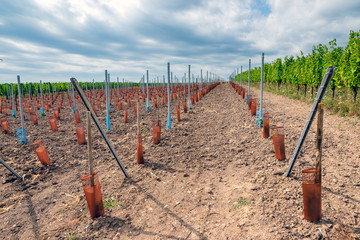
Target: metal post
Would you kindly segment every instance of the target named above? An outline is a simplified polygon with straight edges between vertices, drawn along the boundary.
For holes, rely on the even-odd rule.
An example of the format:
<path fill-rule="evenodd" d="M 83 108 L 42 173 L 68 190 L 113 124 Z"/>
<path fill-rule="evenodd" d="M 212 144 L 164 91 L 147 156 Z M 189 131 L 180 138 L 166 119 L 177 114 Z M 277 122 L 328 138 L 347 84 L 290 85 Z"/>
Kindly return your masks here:
<path fill-rule="evenodd" d="M 14 96 L 13 89 L 13 85 L 11 82 L 11 91 L 12 105 L 12 117 L 15 118 L 16 116 L 16 110 Z"/>
<path fill-rule="evenodd" d="M 146 111 L 149 111 L 150 110 L 149 105 L 149 94 L 148 83 L 149 77 L 148 70 L 146 71 L 147 79 L 146 86 L 147 90 L 147 94 L 145 95 L 147 95 L 146 106 Z"/>
<path fill-rule="evenodd" d="M 248 75 L 248 95 L 250 95 L 250 79 L 251 65 L 251 59 L 249 59 L 249 68 L 248 72 L 249 70 Z"/>
<path fill-rule="evenodd" d="M 108 73 L 107 84 L 108 100 L 108 112 L 110 115 L 111 111 L 111 90 L 112 92 L 111 82 L 110 73 Z"/>
<path fill-rule="evenodd" d="M 105 97 L 106 113 L 106 117 L 109 113 L 108 104 L 108 74 L 106 69 L 105 71 L 105 80 L 104 85 Z"/>
<path fill-rule="evenodd" d="M 164 97 L 165 93 L 165 75 L 163 75 L 163 86 L 162 95 L 164 98 L 165 100 L 165 95 Z"/>
<path fill-rule="evenodd" d="M 200 93 L 202 89 L 203 76 L 202 71 L 202 70 L 201 68 L 201 72 L 200 85 Z"/>
<path fill-rule="evenodd" d="M 260 122 L 261 122 L 261 126 L 262 126 L 263 110 L 263 84 L 264 68 L 264 53 L 262 53 L 261 68 L 261 83 L 260 100 L 260 106 L 259 119 L 261 119 Z"/>
<path fill-rule="evenodd" d="M 20 81 L 20 77 L 18 74 L 17 78 L 18 86 L 18 91 L 20 112 L 21 126 L 22 126 L 21 129 L 16 129 L 17 135 L 19 130 L 20 132 L 21 130 L 21 138 L 18 137 L 19 142 L 23 144 L 26 143 L 27 143 L 27 133 L 24 124 L 23 108 L 22 99 L 22 94 Z"/>
<path fill-rule="evenodd" d="M 44 106 L 43 91 L 42 86 L 42 82 L 40 79 L 40 84 L 41 98 L 41 104 L 42 102 L 40 110 L 41 114 L 41 116 L 45 116 Z"/>
<path fill-rule="evenodd" d="M 190 68 L 190 64 L 188 67 L 188 81 L 189 79 L 188 86 L 188 103 L 189 109 L 192 109 L 191 101 L 190 92 L 190 86 L 191 82 L 190 84 L 191 79 Z"/>
<path fill-rule="evenodd" d="M 285 173 L 285 175 L 287 178 L 290 174 L 299 154 L 306 137 L 313 121 L 318 107 L 318 105 L 322 100 L 326 91 L 327 88 L 335 72 L 336 67 L 334 66 L 329 66 L 326 72 L 321 84 L 319 88 L 311 110 L 310 111 L 308 118 L 306 122 L 303 130 L 301 134 L 298 142 L 289 165 Z"/>
<path fill-rule="evenodd" d="M 29 107 L 31 107 L 31 83 L 27 84 L 29 85 L 28 89 L 29 87 Z"/>
<path fill-rule="evenodd" d="M 95 92 L 95 83 L 93 78 L 93 101 L 95 106 L 96 93 Z"/>
<path fill-rule="evenodd" d="M 122 92 L 124 96 L 125 94 L 125 81 L 123 77 L 123 81 Z"/>
<path fill-rule="evenodd" d="M 18 178 L 22 181 L 23 181 L 23 178 L 14 170 L 2 159 L 0 157 L 0 163 L 1 163 L 10 171 Z"/>
<path fill-rule="evenodd" d="M 117 77 L 117 94 L 119 98 L 119 77 Z"/>
<path fill-rule="evenodd" d="M 106 124 L 106 131 L 110 131 L 111 129 L 110 121 L 109 110 L 110 110 L 109 107 L 109 88 L 108 84 L 109 80 L 108 81 L 109 76 L 107 70 L 105 70 L 105 86 L 106 102 L 106 114 L 105 118 Z"/>
<path fill-rule="evenodd" d="M 76 110 L 75 95 L 74 96 L 75 93 L 73 85 L 72 88 L 72 98 L 73 104 L 72 109 L 72 113 L 75 114 Z"/>
<path fill-rule="evenodd" d="M 144 95 L 145 93 L 145 75 L 143 75 L 142 82 L 142 91 Z"/>
<path fill-rule="evenodd" d="M 168 61 L 168 85 L 167 89 L 168 95 L 168 114 L 167 125 L 167 129 L 171 129 L 171 121 L 170 106 L 170 64 Z"/>

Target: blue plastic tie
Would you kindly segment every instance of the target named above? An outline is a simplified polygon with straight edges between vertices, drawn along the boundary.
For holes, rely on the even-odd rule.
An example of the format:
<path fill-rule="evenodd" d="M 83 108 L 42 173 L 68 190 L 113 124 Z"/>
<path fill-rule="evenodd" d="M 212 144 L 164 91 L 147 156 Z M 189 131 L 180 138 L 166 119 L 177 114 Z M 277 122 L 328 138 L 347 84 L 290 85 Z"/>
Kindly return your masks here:
<path fill-rule="evenodd" d="M 250 99 L 250 96 L 246 96 L 246 103 L 248 106 L 248 99 Z"/>
<path fill-rule="evenodd" d="M 16 133 L 18 141 L 20 144 L 24 144 L 28 142 L 27 133 L 26 128 L 16 128 Z"/>
<path fill-rule="evenodd" d="M 146 111 L 147 111 L 151 110 L 149 108 L 149 101 L 147 99 L 146 104 Z"/>
<path fill-rule="evenodd" d="M 107 131 L 110 131 L 111 130 L 110 117 L 108 114 L 105 118 L 106 122 L 106 127 Z"/>
<path fill-rule="evenodd" d="M 167 129 L 171 129 L 171 114 L 168 114 L 167 125 Z"/>

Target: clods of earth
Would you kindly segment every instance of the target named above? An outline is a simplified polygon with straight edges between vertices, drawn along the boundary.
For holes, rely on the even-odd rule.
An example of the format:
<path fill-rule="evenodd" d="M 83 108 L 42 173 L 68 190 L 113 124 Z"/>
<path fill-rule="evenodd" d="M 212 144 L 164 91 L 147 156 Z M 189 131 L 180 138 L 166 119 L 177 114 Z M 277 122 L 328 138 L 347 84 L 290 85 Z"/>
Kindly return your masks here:
<path fill-rule="evenodd" d="M 331 115 L 325 109 L 322 163 L 322 219 L 317 222 L 310 222 L 304 219 L 303 208 L 301 170 L 315 166 L 315 123 L 311 129 L 290 177 L 283 177 L 311 108 L 309 104 L 286 98 L 284 123 L 286 152 L 286 160 L 280 161 L 276 159 L 272 140 L 262 138 L 262 128 L 256 126 L 256 122 L 242 99 L 230 84 L 226 83 L 217 86 L 200 100 L 185 114 L 181 108 L 181 122 L 176 121 L 176 105 L 180 99 L 172 100 L 172 123 L 170 131 L 166 129 L 167 107 L 162 105 L 158 111 L 162 126 L 160 144 L 154 145 L 152 135 L 152 120 L 156 119 L 158 112 L 150 105 L 150 111 L 146 111 L 145 103 L 141 101 L 139 107 L 145 164 L 136 164 L 137 137 L 136 132 L 137 125 L 134 113 L 130 108 L 128 123 L 124 123 L 124 110 L 119 111 L 114 104 L 111 114 L 111 129 L 107 134 L 130 177 L 126 179 L 98 131 L 93 124 L 93 156 L 100 183 L 105 211 L 104 216 L 91 220 L 80 178 L 88 173 L 88 158 L 87 145 L 77 145 L 75 123 L 67 97 L 65 97 L 58 124 L 59 131 L 52 133 L 47 117 L 40 117 L 37 111 L 39 126 L 33 126 L 30 117 L 26 117 L 25 124 L 28 134 L 29 144 L 18 144 L 15 131 L 20 125 L 19 117 L 15 119 L 8 118 L 10 134 L 1 134 L 0 147 L 0 157 L 13 167 L 24 179 L 23 183 L 4 168 L 0 167 L 0 235 L 2 239 L 309 239 L 360 239 L 360 140 L 360 120 L 356 118 L 347 118 Z M 283 124 L 284 97 L 264 92 L 264 107 L 270 114 L 270 125 L 279 126 Z M 42 167 L 31 144 L 39 139 L 43 139 L 52 165 Z M 85 108 L 76 101 L 82 123 L 86 122 Z M 105 108 L 98 112 L 100 121 L 105 130 Z M 259 89 L 250 89 L 253 97 L 260 97 Z"/>

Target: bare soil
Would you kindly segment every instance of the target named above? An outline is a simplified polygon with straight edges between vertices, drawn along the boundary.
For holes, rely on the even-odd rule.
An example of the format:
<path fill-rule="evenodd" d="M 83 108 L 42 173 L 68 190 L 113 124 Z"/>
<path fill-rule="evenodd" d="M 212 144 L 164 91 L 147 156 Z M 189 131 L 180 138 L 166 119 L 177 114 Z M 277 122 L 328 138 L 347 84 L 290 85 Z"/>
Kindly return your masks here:
<path fill-rule="evenodd" d="M 101 185 L 104 204 L 113 205 L 105 208 L 105 216 L 91 220 L 80 179 L 88 173 L 87 146 L 77 144 L 74 119 L 66 95 L 58 123 L 59 131 L 52 133 L 47 117 L 40 117 L 38 111 L 39 126 L 33 126 L 28 117 L 25 122 L 28 133 L 29 143 L 22 145 L 16 142 L 15 128 L 20 127 L 20 119 L 8 117 L 10 134 L 0 134 L 0 156 L 25 178 L 24 182 L 20 182 L 4 168 L 0 166 L 0 235 L 2 239 L 360 239 L 360 178 L 359 174 L 360 154 L 360 130 L 359 119 L 330 115 L 325 110 L 324 123 L 322 189 L 322 219 L 315 223 L 304 220 L 301 180 L 301 170 L 315 165 L 315 123 L 308 136 L 291 176 L 287 178 L 283 176 L 312 105 L 286 98 L 285 103 L 285 140 L 287 161 L 276 160 L 272 140 L 262 138 L 262 129 L 256 126 L 255 117 L 250 117 L 250 112 L 242 99 L 229 84 L 221 84 L 208 93 L 186 114 L 181 111 L 181 121 L 177 122 L 175 104 L 177 100 L 172 101 L 172 128 L 166 131 L 167 107 L 162 106 L 159 111 L 162 122 L 161 142 L 157 145 L 152 144 L 152 120 L 156 118 L 157 111 L 152 106 L 149 112 L 145 111 L 145 102 L 140 102 L 141 126 L 143 140 L 145 164 L 136 165 L 136 120 L 133 109 L 129 109 L 129 123 L 123 123 L 123 110 L 119 111 L 116 105 L 112 105 L 111 119 L 112 125 L 108 135 L 131 178 L 126 179 L 97 130 L 93 126 L 94 144 L 94 157 Z M 269 93 L 264 92 L 264 106 L 271 114 L 270 125 L 282 125 L 284 96 L 271 95 L 269 104 Z M 40 164 L 31 143 L 39 139 L 44 140 L 52 165 L 45 167 Z M 83 122 L 85 122 L 85 108 L 76 101 Z M 104 105 L 99 117 L 105 130 Z M 252 89 L 254 96 L 259 97 L 259 90 Z"/>

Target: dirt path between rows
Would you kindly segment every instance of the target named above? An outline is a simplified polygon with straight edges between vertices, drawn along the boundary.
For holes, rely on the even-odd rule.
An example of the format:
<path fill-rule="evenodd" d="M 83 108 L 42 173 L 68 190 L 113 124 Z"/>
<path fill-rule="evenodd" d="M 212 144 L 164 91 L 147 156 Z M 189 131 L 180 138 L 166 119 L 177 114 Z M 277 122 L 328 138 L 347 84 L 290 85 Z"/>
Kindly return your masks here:
<path fill-rule="evenodd" d="M 304 221 L 300 170 L 315 165 L 315 132 L 313 126 L 290 178 L 283 177 L 289 160 L 276 161 L 272 140 L 262 138 L 262 129 L 258 127 L 243 100 L 229 84 L 221 84 L 211 91 L 186 114 L 181 112 L 181 122 L 176 122 L 176 108 L 172 106 L 172 128 L 166 131 L 167 107 L 160 107 L 160 118 L 162 122 L 162 139 L 159 145 L 153 145 L 151 121 L 157 114 L 152 107 L 150 112 L 145 112 L 145 103 L 141 102 L 140 108 L 145 164 L 136 165 L 136 120 L 132 111 L 129 116 L 129 123 L 123 124 L 123 112 L 116 109 L 111 113 L 112 129 L 108 135 L 131 178 L 125 179 L 102 139 L 94 128 L 94 156 L 101 184 L 104 203 L 112 203 L 117 206 L 106 207 L 104 216 L 91 221 L 81 185 L 80 178 L 87 173 L 87 145 L 77 146 L 74 121 L 66 96 L 57 133 L 51 133 L 46 117 L 39 118 L 39 126 L 34 128 L 27 119 L 26 123 L 30 143 L 40 138 L 44 139 L 52 162 L 52 166 L 44 167 L 40 165 L 31 144 L 19 145 L 16 141 L 14 127 L 20 125 L 19 119 L 9 119 L 11 133 L 7 135 L 1 134 L 0 157 L 4 159 L 26 179 L 24 184 L 15 179 L 4 168 L 0 168 L 0 235 L 7 239 L 65 239 L 69 238 L 98 239 L 322 239 L 360 239 L 360 179 L 359 175 L 360 143 L 359 139 L 360 125 L 356 118 L 347 119 L 325 113 L 324 120 L 322 204 L 323 216 L 321 221 L 314 223 Z M 290 159 L 309 112 L 311 105 L 294 100 L 286 99 L 285 131 L 286 156 Z M 269 93 L 264 93 L 265 107 L 271 114 L 270 124 L 282 125 L 283 97 L 271 95 L 269 106 Z M 81 118 L 85 119 L 84 107 L 80 106 Z M 251 89 L 255 96 L 259 96 L 259 90 Z M 103 109 L 101 115 L 103 120 L 105 114 Z"/>

